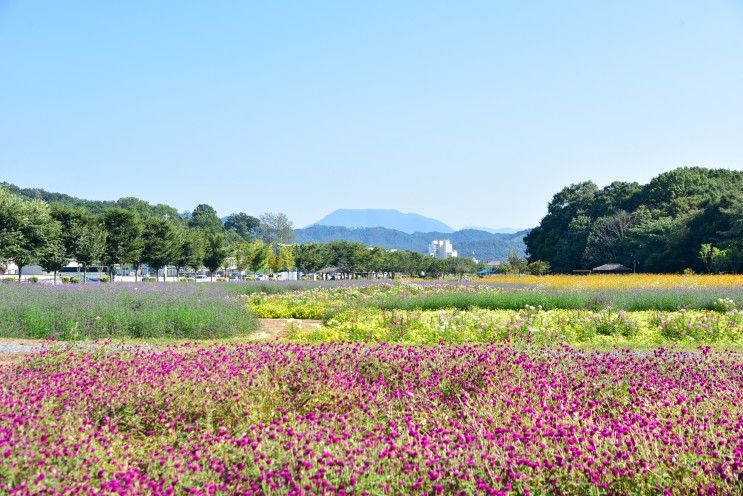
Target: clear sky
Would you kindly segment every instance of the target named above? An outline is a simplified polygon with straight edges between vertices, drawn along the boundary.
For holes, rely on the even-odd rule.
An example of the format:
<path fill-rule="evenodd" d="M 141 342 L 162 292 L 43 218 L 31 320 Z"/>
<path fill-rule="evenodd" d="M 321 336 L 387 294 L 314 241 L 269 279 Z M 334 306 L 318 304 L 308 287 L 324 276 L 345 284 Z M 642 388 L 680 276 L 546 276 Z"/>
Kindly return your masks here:
<path fill-rule="evenodd" d="M 645 182 L 658 173 L 684 164 L 743 169 L 743 1 L 642 1 L 322 2 L 207 2 L 167 1 L 81 2 L 0 0 L 0 180 L 99 200 L 131 195 L 189 210 L 199 203 L 209 203 L 222 213 L 284 211 L 301 227 L 338 208 L 395 208 L 435 217 L 453 226 L 528 227 L 538 223 L 552 194 L 567 184 L 591 178 L 602 186 L 615 179 Z"/>

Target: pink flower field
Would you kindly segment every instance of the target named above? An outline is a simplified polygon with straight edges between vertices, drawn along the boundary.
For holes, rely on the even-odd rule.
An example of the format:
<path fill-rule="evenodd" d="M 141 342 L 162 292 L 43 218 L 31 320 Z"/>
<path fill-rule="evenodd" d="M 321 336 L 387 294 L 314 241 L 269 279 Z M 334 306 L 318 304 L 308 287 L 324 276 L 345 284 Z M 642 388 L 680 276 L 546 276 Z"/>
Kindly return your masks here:
<path fill-rule="evenodd" d="M 154 350 L 70 352 L 45 351 L 20 363 L 0 365 L 0 494 L 550 494 L 743 494 L 743 355 L 732 352 L 677 353 L 661 350 L 648 354 L 624 352 L 588 353 L 565 348 L 529 352 L 494 346 L 438 346 L 253 344 L 210 347 L 183 345 Z"/>

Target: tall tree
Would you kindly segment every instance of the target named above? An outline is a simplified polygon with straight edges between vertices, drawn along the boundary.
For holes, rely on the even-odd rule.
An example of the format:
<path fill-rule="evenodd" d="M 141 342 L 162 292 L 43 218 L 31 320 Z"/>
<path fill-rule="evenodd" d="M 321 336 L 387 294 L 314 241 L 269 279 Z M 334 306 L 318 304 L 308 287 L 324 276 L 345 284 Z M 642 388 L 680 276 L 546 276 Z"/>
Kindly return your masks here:
<path fill-rule="evenodd" d="M 39 264 L 45 272 L 53 272 L 53 281 L 56 285 L 58 272 L 68 264 L 69 260 L 65 254 L 65 250 L 60 236 L 56 235 L 57 241 L 49 244 L 49 245 L 40 259 Z M 56 223 L 58 227 L 59 229 L 59 223 Z"/>
<path fill-rule="evenodd" d="M 256 238 L 259 232 L 260 220 L 243 212 L 230 214 L 225 220 L 224 227 L 228 232 L 234 233 L 241 241 L 251 241 Z"/>
<path fill-rule="evenodd" d="M 277 213 L 269 212 L 261 215 L 259 228 L 262 240 L 267 244 L 277 243 L 278 244 L 291 244 L 294 240 L 293 224 L 284 213 Z"/>
<path fill-rule="evenodd" d="M 194 210 L 188 222 L 189 227 L 196 229 L 200 229 L 212 232 L 222 232 L 224 228 L 222 222 L 218 216 L 214 208 L 206 204 L 199 204 Z"/>
<path fill-rule="evenodd" d="M 589 264 L 620 263 L 630 266 L 636 271 L 637 257 L 633 237 L 633 228 L 635 224 L 635 217 L 622 209 L 608 216 L 600 217 L 593 223 L 584 253 L 584 258 Z"/>
<path fill-rule="evenodd" d="M 323 244 L 314 243 L 308 244 L 298 244 L 293 246 L 296 267 L 302 272 L 306 274 L 315 273 L 328 265 L 327 261 L 328 255 L 328 251 Z"/>
<path fill-rule="evenodd" d="M 207 231 L 205 237 L 205 250 L 203 262 L 205 267 L 210 270 L 210 279 L 213 280 L 213 273 L 221 267 L 229 252 L 225 244 L 225 237 L 222 233 Z"/>
<path fill-rule="evenodd" d="M 73 254 L 75 259 L 83 268 L 83 282 L 87 282 L 87 273 L 89 268 L 100 261 L 105 249 L 106 237 L 106 233 L 96 217 L 88 216 L 84 222 L 78 223 L 75 227 L 76 244 Z"/>
<path fill-rule="evenodd" d="M 687 268 L 704 271 L 704 265 L 698 255 L 699 247 L 704 244 L 717 245 L 730 252 L 722 263 L 728 263 L 733 271 L 737 268 L 738 251 L 732 246 L 741 246 L 735 233 L 736 215 L 735 205 L 743 195 L 743 171 L 692 167 L 676 169 L 656 176 L 646 185 L 616 182 L 600 190 L 592 183 L 582 183 L 565 188 L 552 198 L 546 217 L 524 238 L 531 261 L 541 259 L 549 263 L 556 272 L 567 272 L 584 267 L 585 263 L 612 261 L 635 266 L 644 271 L 657 272 L 675 272 Z"/>
<path fill-rule="evenodd" d="M 115 276 L 114 265 L 119 264 L 135 264 L 141 257 L 143 246 L 143 237 L 144 225 L 139 215 L 134 211 L 121 208 L 109 208 L 104 212 L 102 221 L 106 234 L 106 241 L 103 253 L 103 262 L 109 265 L 112 281 Z"/>
<path fill-rule="evenodd" d="M 174 260 L 177 248 L 176 228 L 172 222 L 160 217 L 155 217 L 151 216 L 146 219 L 144 223 L 143 238 L 143 247 L 141 260 L 156 270 L 156 279 L 159 278 L 159 270 L 166 266 Z"/>
<path fill-rule="evenodd" d="M 191 268 L 196 272 L 203 266 L 203 262 L 205 250 L 204 235 L 203 231 L 188 229 L 181 227 L 177 230 L 175 252 L 173 259 L 173 263 L 176 268 L 176 273 L 179 274 L 181 268 Z"/>
<path fill-rule="evenodd" d="M 289 245 L 280 245 L 278 248 L 278 265 L 280 271 L 292 271 L 295 267 L 295 261 L 292 247 Z"/>
<path fill-rule="evenodd" d="M 22 268 L 31 264 L 38 263 L 59 244 L 60 225 L 50 216 L 50 210 L 47 204 L 39 200 L 26 200 L 10 193 L 5 188 L 0 188 L 0 259 L 13 261 L 18 266 L 18 277 L 20 282 Z"/>

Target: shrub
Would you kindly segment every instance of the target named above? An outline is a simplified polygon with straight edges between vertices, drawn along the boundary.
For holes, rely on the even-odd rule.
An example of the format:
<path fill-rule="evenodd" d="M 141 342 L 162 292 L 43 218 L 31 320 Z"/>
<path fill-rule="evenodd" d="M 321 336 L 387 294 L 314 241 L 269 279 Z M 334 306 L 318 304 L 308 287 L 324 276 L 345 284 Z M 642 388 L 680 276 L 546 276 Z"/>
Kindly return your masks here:
<path fill-rule="evenodd" d="M 711 310 L 725 313 L 736 309 L 736 304 L 732 299 L 728 298 L 718 298 L 713 302 L 711 306 Z"/>

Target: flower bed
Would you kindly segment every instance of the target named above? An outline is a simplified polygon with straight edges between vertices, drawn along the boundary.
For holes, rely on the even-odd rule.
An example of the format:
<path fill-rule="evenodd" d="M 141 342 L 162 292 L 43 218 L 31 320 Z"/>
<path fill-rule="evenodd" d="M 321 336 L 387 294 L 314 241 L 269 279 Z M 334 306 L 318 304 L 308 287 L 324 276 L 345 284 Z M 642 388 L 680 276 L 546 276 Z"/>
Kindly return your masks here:
<path fill-rule="evenodd" d="M 670 353 L 585 353 L 564 348 L 527 352 L 496 346 L 290 345 L 249 345 L 202 348 L 179 346 L 156 352 L 140 350 L 130 354 L 49 352 L 24 364 L 0 367 L 0 494 L 305 494 L 663 494 L 740 494 L 743 489 L 743 356 L 732 352 Z"/>
<path fill-rule="evenodd" d="M 288 338 L 293 341 L 320 342 L 344 341 L 393 342 L 413 344 L 459 343 L 486 343 L 493 342 L 526 345 L 552 346 L 558 344 L 589 345 L 605 348 L 615 346 L 639 346 L 650 347 L 681 343 L 689 345 L 710 344 L 735 347 L 743 345 L 743 311 L 733 310 L 724 313 L 715 311 L 642 312 L 571 310 L 542 310 L 536 307 L 528 307 L 522 311 L 477 309 L 471 310 L 407 311 L 366 308 L 344 311 L 334 315 L 320 327 L 304 327 L 299 323 L 293 324 Z"/>

